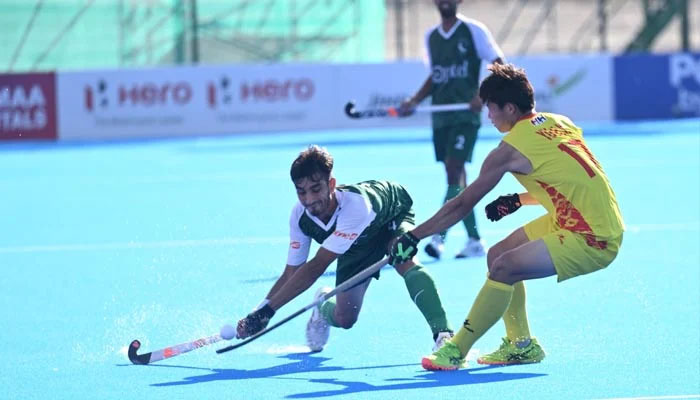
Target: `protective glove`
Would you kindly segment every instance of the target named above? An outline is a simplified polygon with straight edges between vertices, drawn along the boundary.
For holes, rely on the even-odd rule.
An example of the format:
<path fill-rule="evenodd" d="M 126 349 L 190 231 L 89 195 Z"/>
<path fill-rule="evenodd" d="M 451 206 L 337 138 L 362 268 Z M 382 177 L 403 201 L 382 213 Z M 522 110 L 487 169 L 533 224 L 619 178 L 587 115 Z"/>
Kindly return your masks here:
<path fill-rule="evenodd" d="M 417 254 L 419 239 L 414 236 L 411 232 L 407 232 L 399 236 L 392 246 L 389 256 L 389 263 L 394 266 L 399 265 L 413 258 Z"/>
<path fill-rule="evenodd" d="M 495 201 L 488 204 L 485 208 L 487 218 L 492 221 L 498 221 L 503 217 L 512 213 L 519 209 L 521 205 L 519 194 L 514 194 L 506 195 L 498 197 Z"/>
<path fill-rule="evenodd" d="M 268 324 L 271 318 L 274 316 L 275 312 L 267 303 L 265 306 L 252 312 L 238 322 L 237 327 L 237 338 L 242 339 L 251 336 L 263 330 Z"/>
<path fill-rule="evenodd" d="M 406 117 L 410 116 L 415 113 L 416 103 L 412 98 L 408 98 L 401 103 L 397 110 L 399 118 L 400 117 Z"/>

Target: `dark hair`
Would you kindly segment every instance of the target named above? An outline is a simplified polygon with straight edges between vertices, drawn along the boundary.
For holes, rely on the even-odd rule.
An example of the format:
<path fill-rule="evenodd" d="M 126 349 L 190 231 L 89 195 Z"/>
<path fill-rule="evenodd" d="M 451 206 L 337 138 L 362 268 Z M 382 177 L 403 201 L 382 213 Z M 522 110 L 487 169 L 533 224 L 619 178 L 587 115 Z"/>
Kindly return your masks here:
<path fill-rule="evenodd" d="M 314 180 L 322 179 L 329 180 L 333 166 L 333 157 L 326 149 L 316 145 L 311 145 L 306 150 L 302 151 L 292 164 L 290 173 L 292 181 L 296 181 L 303 178 L 310 178 Z"/>
<path fill-rule="evenodd" d="M 481 84 L 479 91 L 479 95 L 483 103 L 493 103 L 502 108 L 507 103 L 512 103 L 522 112 L 527 112 L 533 110 L 535 105 L 534 96 L 534 90 L 526 75 L 524 69 L 518 68 L 512 64 L 492 64 L 488 68 L 491 73 Z"/>

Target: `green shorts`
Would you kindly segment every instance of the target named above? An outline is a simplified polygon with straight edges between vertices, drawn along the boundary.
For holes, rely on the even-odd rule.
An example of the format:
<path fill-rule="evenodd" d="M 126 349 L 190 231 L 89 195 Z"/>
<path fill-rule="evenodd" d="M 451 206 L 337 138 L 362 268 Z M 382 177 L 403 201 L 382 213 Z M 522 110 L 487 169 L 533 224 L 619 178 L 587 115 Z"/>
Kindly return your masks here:
<path fill-rule="evenodd" d="M 415 227 L 415 215 L 412 209 L 409 210 L 397 216 L 384 227 L 377 235 L 354 245 L 345 253 L 339 256 L 337 261 L 336 276 L 336 286 L 344 282 L 375 263 L 379 261 L 388 254 L 389 248 L 389 243 L 396 237 L 411 230 Z M 379 279 L 379 271 L 371 277 Z"/>
<path fill-rule="evenodd" d="M 436 159 L 438 161 L 444 161 L 448 158 L 452 159 L 461 160 L 465 162 L 471 162 L 474 147 L 476 142 L 478 130 L 481 125 L 469 124 L 458 124 L 435 129 L 433 131 L 433 141 Z"/>
<path fill-rule="evenodd" d="M 616 257 L 622 242 L 622 235 L 614 238 L 604 239 L 565 230 L 558 227 L 551 216 L 547 214 L 532 221 L 524 226 L 525 233 L 531 241 L 542 239 L 550 253 L 558 278 L 558 282 L 568 279 L 600 270 L 608 266 Z"/>

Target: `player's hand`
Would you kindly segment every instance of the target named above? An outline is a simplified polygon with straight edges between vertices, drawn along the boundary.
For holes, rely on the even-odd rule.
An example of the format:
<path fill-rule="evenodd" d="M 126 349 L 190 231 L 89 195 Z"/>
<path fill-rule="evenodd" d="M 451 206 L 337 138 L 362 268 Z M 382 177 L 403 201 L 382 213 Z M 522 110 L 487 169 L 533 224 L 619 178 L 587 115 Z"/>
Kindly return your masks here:
<path fill-rule="evenodd" d="M 412 259 L 417 253 L 419 240 L 410 232 L 406 232 L 397 238 L 397 240 L 392 245 L 389 256 L 389 263 L 394 266 L 402 264 Z"/>
<path fill-rule="evenodd" d="M 413 98 L 408 98 L 402 102 L 397 110 L 398 112 L 399 117 L 407 117 L 415 113 L 415 109 L 417 105 L 417 104 Z"/>
<path fill-rule="evenodd" d="M 477 113 L 481 112 L 483 105 L 483 104 L 478 94 L 477 92 L 477 94 L 470 102 L 470 110 L 476 113 Z"/>
<path fill-rule="evenodd" d="M 495 201 L 488 204 L 485 208 L 487 218 L 492 221 L 498 221 L 503 217 L 512 213 L 519 209 L 522 205 L 518 193 L 514 194 L 506 195 L 498 197 Z"/>
<path fill-rule="evenodd" d="M 275 312 L 269 305 L 265 305 L 265 306 L 252 312 L 238 322 L 237 327 L 237 338 L 242 339 L 251 336 L 263 330 L 268 324 L 271 318 L 274 316 Z"/>

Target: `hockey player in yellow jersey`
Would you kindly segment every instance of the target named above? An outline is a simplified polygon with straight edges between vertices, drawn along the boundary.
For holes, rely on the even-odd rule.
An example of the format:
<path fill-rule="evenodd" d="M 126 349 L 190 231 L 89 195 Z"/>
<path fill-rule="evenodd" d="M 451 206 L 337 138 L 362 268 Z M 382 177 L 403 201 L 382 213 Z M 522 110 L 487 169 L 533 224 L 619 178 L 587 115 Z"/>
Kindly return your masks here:
<path fill-rule="evenodd" d="M 605 268 L 615 259 L 621 245 L 624 225 L 614 192 L 601 165 L 584 141 L 581 129 L 565 116 L 534 111 L 534 91 L 524 71 L 510 64 L 502 65 L 494 64 L 489 67 L 491 73 L 481 84 L 478 95 L 487 107 L 489 119 L 500 132 L 506 134 L 497 147 L 486 157 L 477 179 L 455 198 L 444 205 L 434 216 L 398 238 L 392 246 L 391 256 L 399 262 L 415 254 L 419 240 L 441 231 L 459 221 L 509 172 L 525 187 L 525 193 L 501 196 L 486 206 L 487 219 L 496 221 L 525 205 L 540 204 L 547 213 L 523 226 L 489 249 L 487 256 L 488 276 L 460 330 L 436 352 L 422 359 L 422 366 L 429 370 L 455 370 L 465 365 L 465 357 L 475 342 L 502 317 L 507 333 L 499 349 L 478 359 L 478 363 L 501 365 L 540 362 L 546 355 L 530 332 L 525 305 L 525 280 L 542 278 L 554 275 L 561 281 Z"/>

